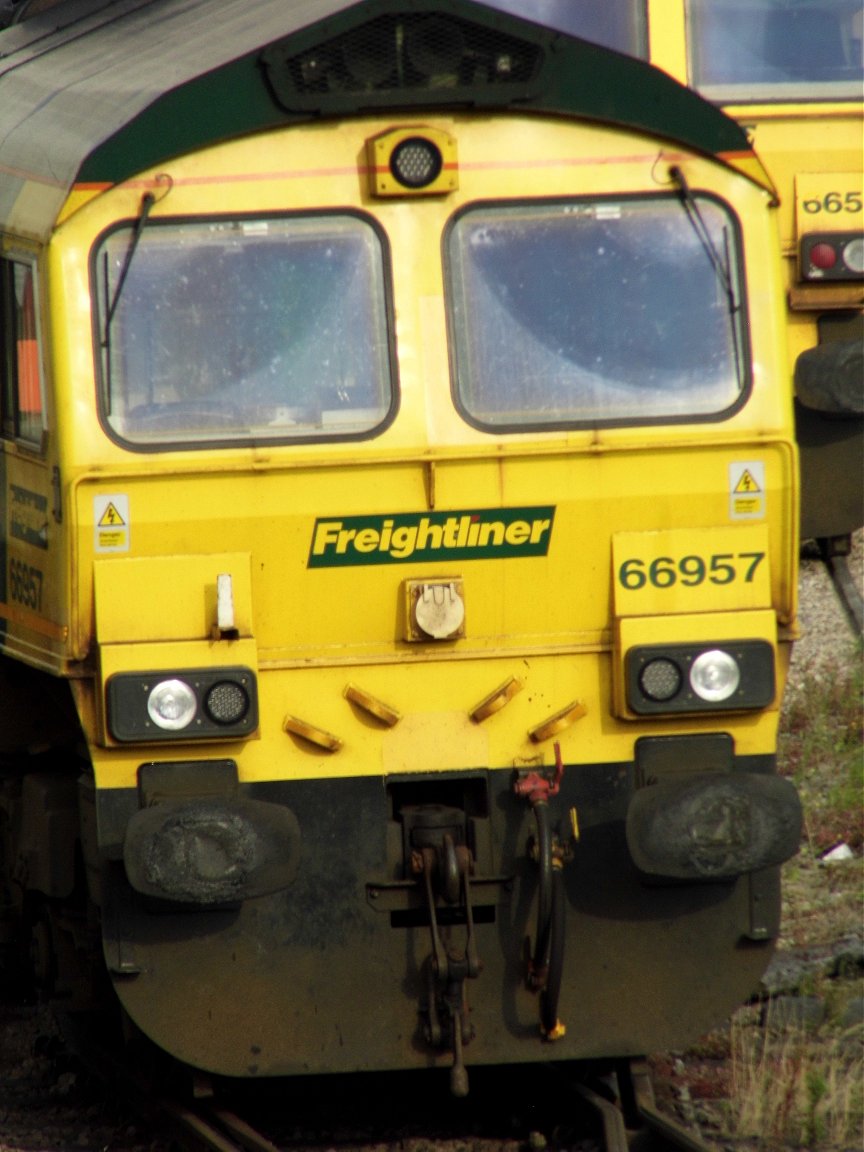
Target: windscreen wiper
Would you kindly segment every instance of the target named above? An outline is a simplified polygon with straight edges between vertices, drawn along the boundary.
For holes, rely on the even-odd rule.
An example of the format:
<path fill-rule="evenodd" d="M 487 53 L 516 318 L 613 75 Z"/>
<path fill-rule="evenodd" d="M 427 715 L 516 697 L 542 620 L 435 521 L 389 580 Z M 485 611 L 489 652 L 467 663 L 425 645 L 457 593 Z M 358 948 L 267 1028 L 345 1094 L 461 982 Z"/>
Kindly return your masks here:
<path fill-rule="evenodd" d="M 102 348 L 108 348 L 111 326 L 130 267 L 151 211 L 156 202 L 156 197 L 152 192 L 148 192 L 143 195 L 139 214 L 134 231 L 129 243 L 113 296 L 107 311 L 102 341 Z"/>
<path fill-rule="evenodd" d="M 734 315 L 740 309 L 740 302 L 736 294 L 735 287 L 730 271 L 730 263 L 728 249 L 722 257 L 718 251 L 698 204 L 697 198 L 693 194 L 680 167 L 672 166 L 669 171 L 674 182 L 678 185 L 685 210 L 698 237 L 704 248 L 728 301 L 730 313 Z"/>

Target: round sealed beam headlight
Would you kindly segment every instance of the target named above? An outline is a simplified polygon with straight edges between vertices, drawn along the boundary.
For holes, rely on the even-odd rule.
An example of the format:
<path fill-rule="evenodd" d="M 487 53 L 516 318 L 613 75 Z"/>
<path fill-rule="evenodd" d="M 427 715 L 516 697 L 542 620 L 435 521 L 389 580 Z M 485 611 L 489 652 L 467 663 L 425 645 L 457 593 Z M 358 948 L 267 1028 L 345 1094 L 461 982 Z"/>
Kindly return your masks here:
<path fill-rule="evenodd" d="M 147 712 L 154 724 L 163 730 L 177 731 L 186 728 L 194 718 L 197 708 L 197 702 L 195 694 L 191 687 L 180 679 L 169 679 L 157 683 L 150 692 L 147 701 Z"/>
<path fill-rule="evenodd" d="M 845 244 L 842 251 L 843 259 L 846 266 L 851 272 L 864 276 L 864 238 L 860 237 L 856 237 Z"/>
<path fill-rule="evenodd" d="M 721 649 L 713 649 L 699 654 L 692 663 L 689 677 L 692 690 L 702 700 L 714 703 L 727 700 L 734 695 L 739 686 L 741 677 L 739 665 L 733 656 Z"/>
<path fill-rule="evenodd" d="M 626 705 L 636 715 L 642 716 L 748 710 L 768 707 L 775 698 L 774 647 L 769 640 L 748 638 L 731 640 L 722 638 L 698 643 L 636 645 L 626 652 L 624 665 Z"/>
<path fill-rule="evenodd" d="M 106 721 L 110 736 L 119 742 L 213 740 L 247 738 L 258 726 L 257 684 L 255 673 L 246 666 L 225 666 L 208 668 L 178 669 L 115 673 L 108 678 L 105 687 Z"/>

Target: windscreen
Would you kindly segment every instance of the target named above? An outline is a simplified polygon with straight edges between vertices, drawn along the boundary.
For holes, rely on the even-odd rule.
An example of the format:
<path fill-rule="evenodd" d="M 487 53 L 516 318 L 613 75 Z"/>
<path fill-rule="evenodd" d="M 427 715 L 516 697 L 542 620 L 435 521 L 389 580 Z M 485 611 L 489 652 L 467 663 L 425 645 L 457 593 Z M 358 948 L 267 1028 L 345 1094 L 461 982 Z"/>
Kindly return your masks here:
<path fill-rule="evenodd" d="M 376 229 L 359 216 L 320 216 L 262 219 L 151 223 L 141 230 L 136 244 L 133 226 L 110 232 L 96 252 L 95 267 L 101 305 L 97 336 L 102 349 L 102 410 L 109 429 L 124 441 L 145 446 L 235 441 L 346 438 L 369 435 L 386 421 L 394 403 L 383 243 Z"/>
<path fill-rule="evenodd" d="M 860 0 L 687 0 L 687 21 L 691 83 L 710 99 L 739 103 L 767 101 L 861 100 L 864 77 L 862 54 L 862 24 L 864 13 Z"/>
<path fill-rule="evenodd" d="M 630 55 L 645 57 L 647 50 L 646 0 L 484 0 L 488 5 L 500 10 Z"/>
<path fill-rule="evenodd" d="M 469 208 L 456 218 L 448 234 L 449 321 L 456 401 L 466 418 L 479 427 L 516 429 L 717 417 L 737 403 L 746 386 L 743 313 L 737 267 L 737 228 L 721 204 L 705 197 L 658 197 L 615 200 L 486 204 Z"/>

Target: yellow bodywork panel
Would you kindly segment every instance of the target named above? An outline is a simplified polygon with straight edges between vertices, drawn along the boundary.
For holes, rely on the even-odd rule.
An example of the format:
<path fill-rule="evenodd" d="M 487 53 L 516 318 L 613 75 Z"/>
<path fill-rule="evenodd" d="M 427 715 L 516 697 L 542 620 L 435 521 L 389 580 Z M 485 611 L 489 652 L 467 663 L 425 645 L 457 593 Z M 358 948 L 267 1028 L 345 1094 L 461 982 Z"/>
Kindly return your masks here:
<path fill-rule="evenodd" d="M 94 556 L 98 632 L 113 640 L 208 637 L 215 618 L 215 578 L 223 570 L 234 574 L 238 625 L 255 635 L 262 663 L 302 666 L 400 659 L 406 635 L 406 580 L 420 585 L 459 582 L 465 615 L 458 637 L 445 641 L 455 658 L 609 642 L 611 595 L 639 599 L 633 611 L 643 614 L 646 595 L 655 597 L 650 611 L 709 611 L 775 604 L 789 623 L 794 602 L 794 455 L 788 446 L 773 444 L 731 451 L 721 445 L 672 450 L 537 454 L 520 451 L 437 463 L 437 509 L 426 507 L 423 460 L 391 466 L 368 455 L 329 468 L 203 474 L 194 481 L 153 474 L 125 483 L 135 556 Z M 488 557 L 471 544 L 474 516 L 502 535 L 499 555 Z M 612 586 L 612 573 L 639 556 L 645 563 L 644 587 L 634 591 L 635 570 Z M 213 541 L 214 553 L 181 558 L 186 540 Z M 659 521 L 674 526 L 668 543 L 639 527 Z M 240 557 L 221 553 L 227 523 Z M 656 572 L 671 549 L 678 567 L 673 575 Z M 81 516 L 98 499 L 88 485 Z M 636 533 L 641 538 L 618 537 L 612 557 L 612 532 Z M 731 577 L 724 555 L 741 556 Z M 134 580 L 135 597 L 123 595 L 125 581 Z M 754 569 L 748 553 L 766 552 Z M 639 543 L 639 552 L 629 553 L 624 544 Z M 737 520 L 743 479 L 743 517 Z M 423 647 L 419 634 L 410 645 Z"/>
<path fill-rule="evenodd" d="M 857 171 L 816 173 L 810 172 L 799 172 L 795 178 L 795 191 L 796 231 L 799 238 L 807 233 L 837 230 L 847 232 L 864 232 L 864 164 Z"/>
<path fill-rule="evenodd" d="M 249 554 L 214 554 L 137 557 L 96 560 L 94 564 L 94 589 L 96 608 L 96 633 L 99 644 L 197 640 L 212 637 L 218 628 L 217 576 L 230 575 L 233 590 L 234 630 L 239 637 L 252 635 L 252 605 Z"/>
<path fill-rule="evenodd" d="M 733 731 L 740 754 L 770 754 L 776 743 L 777 711 L 650 718 L 637 723 L 615 712 L 614 685 L 621 680 L 621 636 L 661 643 L 692 626 L 697 637 L 776 636 L 779 687 L 795 625 L 797 474 L 785 340 L 778 247 L 766 193 L 730 169 L 679 150 L 660 154 L 636 136 L 535 117 L 373 117 L 271 132 L 198 152 L 100 195 L 75 195 L 46 255 L 52 290 L 53 383 L 59 408 L 78 417 L 58 425 L 51 444 L 62 464 L 66 521 L 79 582 L 69 593 L 69 653 L 91 663 L 95 679 L 77 689 L 100 787 L 134 788 L 139 767 L 148 760 L 233 759 L 242 782 L 553 766 L 556 741 L 567 764 L 631 764 L 638 736 Z M 745 257 L 741 272 L 749 319 L 746 337 L 749 392 L 720 416 L 560 428 L 483 429 L 467 420 L 452 392 L 444 249 L 455 221 L 477 204 L 539 198 L 550 203 L 598 196 L 614 213 L 616 197 L 676 196 L 669 167 L 680 166 L 690 187 L 732 205 Z M 358 438 L 281 443 L 264 437 L 215 446 L 123 443 L 99 408 L 100 375 L 91 302 L 94 254 L 110 229 L 135 222 L 148 189 L 157 195 L 143 236 L 166 220 L 350 213 L 372 223 L 387 259 L 397 402 L 383 427 Z M 112 743 L 104 727 L 104 684 L 115 673 L 207 668 L 246 666 L 258 677 L 259 727 L 253 737 L 195 742 L 176 737 L 138 746 Z M 436 195 L 378 197 L 369 188 L 367 141 L 409 139 L 415 130 L 458 145 L 459 187 Z M 218 579 L 231 575 L 233 632 L 218 629 Z M 443 625 L 429 615 L 424 598 L 449 602 Z M 672 328 L 669 348 L 689 335 Z"/>
<path fill-rule="evenodd" d="M 679 529 L 618 533 L 613 535 L 614 603 L 616 616 L 675 615 L 688 612 L 712 612 L 722 609 L 738 612 L 744 609 L 771 607 L 771 591 L 768 554 L 768 533 L 763 524 L 731 528 Z"/>

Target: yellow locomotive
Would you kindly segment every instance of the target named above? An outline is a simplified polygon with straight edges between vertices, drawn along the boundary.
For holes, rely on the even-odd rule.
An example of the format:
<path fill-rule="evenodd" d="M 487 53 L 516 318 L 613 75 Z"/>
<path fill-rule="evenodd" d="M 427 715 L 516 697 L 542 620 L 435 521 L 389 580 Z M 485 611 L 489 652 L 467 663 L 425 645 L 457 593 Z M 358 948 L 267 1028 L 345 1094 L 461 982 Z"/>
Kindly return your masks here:
<path fill-rule="evenodd" d="M 737 124 L 649 65 L 466 0 L 311 0 L 288 11 L 282 0 L 130 1 L 121 15 L 95 0 L 14 25 L 0 35 L 0 296 L 3 320 L 0 563 L 3 920 L 7 942 L 26 937 L 43 991 L 82 1009 L 96 998 L 105 971 L 127 1016 L 161 1048 L 193 1067 L 231 1077 L 450 1066 L 454 1092 L 467 1090 L 466 1064 L 625 1057 L 682 1044 L 721 1019 L 755 988 L 779 929 L 779 867 L 797 848 L 801 816 L 794 787 L 775 773 L 778 715 L 796 622 L 799 486 L 772 187 Z"/>

